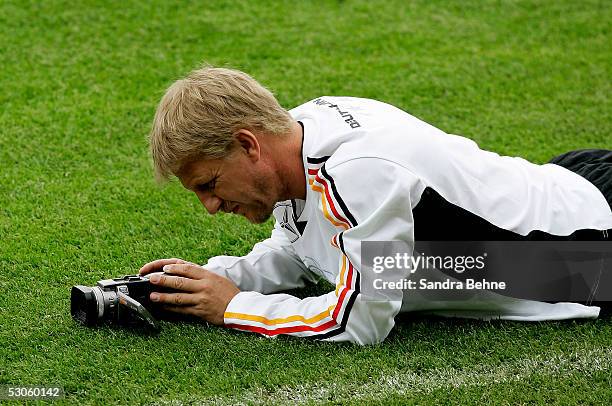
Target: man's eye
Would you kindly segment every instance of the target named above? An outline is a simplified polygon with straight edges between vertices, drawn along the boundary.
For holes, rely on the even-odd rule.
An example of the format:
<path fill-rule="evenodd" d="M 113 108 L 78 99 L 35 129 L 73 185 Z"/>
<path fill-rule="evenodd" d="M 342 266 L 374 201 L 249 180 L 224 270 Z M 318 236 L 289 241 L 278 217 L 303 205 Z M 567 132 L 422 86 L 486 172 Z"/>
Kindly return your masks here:
<path fill-rule="evenodd" d="M 203 184 L 198 185 L 198 190 L 203 191 L 211 191 L 214 189 L 215 185 L 215 181 L 213 179 L 213 181 Z"/>

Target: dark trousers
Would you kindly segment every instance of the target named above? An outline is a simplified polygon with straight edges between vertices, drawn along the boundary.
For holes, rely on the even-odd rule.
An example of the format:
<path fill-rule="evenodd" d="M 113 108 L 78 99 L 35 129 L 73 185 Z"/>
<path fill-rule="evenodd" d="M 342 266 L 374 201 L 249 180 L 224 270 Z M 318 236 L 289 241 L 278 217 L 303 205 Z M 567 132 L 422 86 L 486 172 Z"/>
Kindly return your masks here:
<path fill-rule="evenodd" d="M 582 150 L 576 150 L 567 152 L 551 159 L 549 162 L 566 168 L 578 174 L 588 180 L 599 189 L 612 209 L 612 151 L 601 149 L 586 149 Z M 588 233 L 577 233 L 577 239 L 594 240 L 612 240 L 612 229 L 601 232 L 594 232 L 590 229 Z"/>

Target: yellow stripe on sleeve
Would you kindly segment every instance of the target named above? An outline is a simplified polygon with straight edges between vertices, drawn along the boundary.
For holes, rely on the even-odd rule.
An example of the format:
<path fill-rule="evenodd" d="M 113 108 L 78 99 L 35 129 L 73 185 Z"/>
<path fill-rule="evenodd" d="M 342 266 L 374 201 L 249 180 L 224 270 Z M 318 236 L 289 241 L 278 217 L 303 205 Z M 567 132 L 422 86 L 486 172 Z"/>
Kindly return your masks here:
<path fill-rule="evenodd" d="M 341 223 L 334 220 L 330 215 L 328 210 L 327 209 L 327 203 L 325 198 L 325 194 L 324 190 L 320 187 L 316 185 L 312 185 L 312 189 L 320 193 L 321 197 L 323 211 L 326 218 L 333 224 L 338 227 L 343 227 L 346 231 L 349 227 L 345 223 Z"/>
<path fill-rule="evenodd" d="M 225 318 L 230 318 L 244 320 L 253 321 L 268 325 L 273 325 L 292 322 L 296 321 L 300 321 L 306 324 L 310 324 L 315 323 L 331 315 L 331 311 L 332 312 L 336 305 L 334 304 L 327 309 L 320 313 L 312 317 L 308 318 L 304 318 L 304 316 L 298 315 L 293 315 L 285 318 L 269 319 L 261 316 L 239 313 L 227 312 L 223 313 Z"/>

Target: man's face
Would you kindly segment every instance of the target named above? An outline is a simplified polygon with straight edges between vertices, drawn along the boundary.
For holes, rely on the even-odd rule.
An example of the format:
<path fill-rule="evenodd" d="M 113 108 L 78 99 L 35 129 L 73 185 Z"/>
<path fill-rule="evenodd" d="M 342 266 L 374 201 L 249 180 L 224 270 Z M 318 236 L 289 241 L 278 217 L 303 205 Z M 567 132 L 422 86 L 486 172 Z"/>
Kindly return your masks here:
<path fill-rule="evenodd" d="M 243 215 L 252 223 L 261 223 L 266 221 L 270 216 L 278 197 L 279 185 L 271 174 L 266 173 L 265 168 L 250 159 L 239 151 L 236 151 L 229 156 L 221 159 L 193 161 L 183 166 L 177 175 L 184 187 L 194 192 L 210 214 L 214 214 L 220 211 Z"/>

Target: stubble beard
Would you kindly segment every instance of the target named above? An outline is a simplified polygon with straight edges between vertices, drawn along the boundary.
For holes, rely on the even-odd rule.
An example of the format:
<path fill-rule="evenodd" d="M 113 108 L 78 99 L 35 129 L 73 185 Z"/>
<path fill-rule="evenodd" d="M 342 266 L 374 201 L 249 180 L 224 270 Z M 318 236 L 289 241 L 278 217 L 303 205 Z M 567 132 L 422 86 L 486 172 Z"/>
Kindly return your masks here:
<path fill-rule="evenodd" d="M 275 200 L 272 202 L 267 202 L 262 199 L 257 200 L 256 203 L 252 207 L 252 216 L 250 217 L 245 216 L 252 224 L 261 224 L 266 222 L 271 217 L 276 201 L 274 198 L 270 197 L 270 201 Z M 274 188 L 262 178 L 256 178 L 254 186 L 259 196 L 271 196 L 270 191 Z"/>

